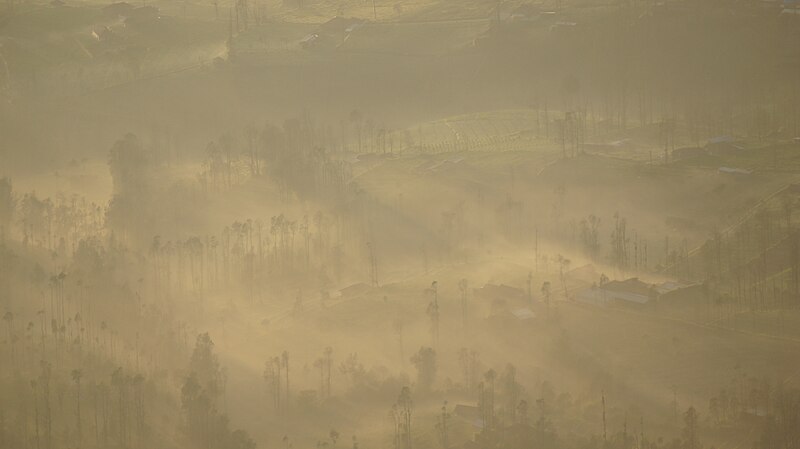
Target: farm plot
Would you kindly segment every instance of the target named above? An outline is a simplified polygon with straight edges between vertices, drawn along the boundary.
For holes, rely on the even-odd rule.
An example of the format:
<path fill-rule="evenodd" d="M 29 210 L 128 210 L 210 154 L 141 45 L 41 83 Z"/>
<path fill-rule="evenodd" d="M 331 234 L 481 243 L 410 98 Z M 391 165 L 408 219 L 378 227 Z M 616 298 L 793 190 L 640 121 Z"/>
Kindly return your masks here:
<path fill-rule="evenodd" d="M 366 23 L 352 29 L 338 48 L 342 52 L 369 53 L 379 53 L 403 55 L 441 55 L 471 45 L 474 39 L 487 31 L 490 24 L 489 20 L 477 19 L 471 20 L 441 22 L 391 23 Z"/>
<path fill-rule="evenodd" d="M 490 152 L 531 150 L 544 145 L 555 146 L 536 133 L 536 129 L 544 126 L 536 112 L 531 110 L 511 110 L 458 116 L 415 125 L 404 130 L 391 132 L 389 138 L 399 143 L 402 149 L 416 149 L 424 153 L 438 153 L 458 151 L 469 151 Z"/>

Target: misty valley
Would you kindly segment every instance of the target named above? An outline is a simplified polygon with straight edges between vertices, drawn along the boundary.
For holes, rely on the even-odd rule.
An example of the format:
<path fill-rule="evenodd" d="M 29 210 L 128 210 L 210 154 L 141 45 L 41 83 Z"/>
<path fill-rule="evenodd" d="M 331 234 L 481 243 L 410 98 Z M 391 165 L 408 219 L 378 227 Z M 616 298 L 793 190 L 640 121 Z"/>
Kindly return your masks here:
<path fill-rule="evenodd" d="M 799 449 L 800 440 L 800 4 L 798 0 L 7 0 L 0 7 L 0 405 L 0 449 Z"/>

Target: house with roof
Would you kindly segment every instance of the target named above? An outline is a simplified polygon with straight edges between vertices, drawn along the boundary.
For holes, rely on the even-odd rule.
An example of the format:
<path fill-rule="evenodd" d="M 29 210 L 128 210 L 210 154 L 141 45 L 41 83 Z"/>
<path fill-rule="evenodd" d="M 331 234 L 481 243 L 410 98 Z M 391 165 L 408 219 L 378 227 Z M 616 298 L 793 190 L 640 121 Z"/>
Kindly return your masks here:
<path fill-rule="evenodd" d="M 305 36 L 299 41 L 299 45 L 304 49 L 308 49 L 314 46 L 318 41 L 320 37 L 318 33 L 312 33 Z"/>
<path fill-rule="evenodd" d="M 96 40 L 102 42 L 111 42 L 120 39 L 108 26 L 100 26 L 92 31 L 91 36 Z"/>
<path fill-rule="evenodd" d="M 580 292 L 575 296 L 578 301 L 596 305 L 618 305 L 640 307 L 651 304 L 667 305 L 671 304 L 678 305 L 691 304 L 704 301 L 706 296 L 706 291 L 703 284 L 691 284 L 675 281 L 666 281 L 656 284 L 646 283 L 634 277 L 623 281 L 614 280 L 600 285 L 595 284 L 590 288 Z"/>
<path fill-rule="evenodd" d="M 508 13 L 508 20 L 514 21 L 531 20 L 537 19 L 541 11 L 539 5 L 532 3 L 528 3 L 517 6 Z"/>
<path fill-rule="evenodd" d="M 358 283 L 342 288 L 339 292 L 338 297 L 343 298 L 353 298 L 363 296 L 371 292 L 372 291 L 372 287 L 364 283 Z"/>
<path fill-rule="evenodd" d="M 489 309 L 488 320 L 504 325 L 524 324 L 534 322 L 540 313 L 537 313 L 537 309 L 541 307 L 537 302 L 531 303 L 528 295 L 525 290 L 513 287 L 503 284 L 486 284 L 485 286 L 473 289 L 474 297 L 488 305 Z"/>
<path fill-rule="evenodd" d="M 683 147 L 672 150 L 671 154 L 672 160 L 682 160 L 702 156 L 708 153 L 704 148 L 696 147 Z"/>
<path fill-rule="evenodd" d="M 718 172 L 723 174 L 742 175 L 749 175 L 753 172 L 752 171 L 745 169 L 733 167 L 727 167 L 723 166 L 718 169 Z"/>
<path fill-rule="evenodd" d="M 502 327 L 507 328 L 515 326 L 522 326 L 527 325 L 536 321 L 537 315 L 530 307 L 509 307 L 505 304 L 499 306 L 495 304 L 490 315 L 487 319 L 489 322 Z"/>
<path fill-rule="evenodd" d="M 471 405 L 457 404 L 453 411 L 453 415 L 458 419 L 476 428 L 481 429 L 484 427 L 483 417 L 479 407 Z"/>
<path fill-rule="evenodd" d="M 636 278 L 632 278 L 622 281 L 615 280 L 599 285 L 594 285 L 590 288 L 579 293 L 575 296 L 578 301 L 599 305 L 614 305 L 643 306 L 657 299 L 658 293 L 655 285 L 646 283 Z"/>
<path fill-rule="evenodd" d="M 740 144 L 737 141 L 733 136 L 725 135 L 714 137 L 708 140 L 707 144 L 705 146 L 705 150 L 708 154 L 715 155 L 726 155 L 740 153 L 747 150 Z"/>
<path fill-rule="evenodd" d="M 474 297 L 489 300 L 497 300 L 499 299 L 508 301 L 519 300 L 527 300 L 527 294 L 521 289 L 502 284 L 498 285 L 494 284 L 487 284 L 483 287 L 473 289 Z"/>
<path fill-rule="evenodd" d="M 601 275 L 593 264 L 586 264 L 568 271 L 565 275 L 570 279 L 577 280 L 589 283 L 595 282 L 600 279 Z"/>
<path fill-rule="evenodd" d="M 521 308 L 517 308 L 510 310 L 510 314 L 513 319 L 519 322 L 527 322 L 535 319 L 536 315 L 530 308 L 525 307 Z"/>
<path fill-rule="evenodd" d="M 685 284 L 671 281 L 662 283 L 656 287 L 659 295 L 658 298 L 659 305 L 691 305 L 701 303 L 705 303 L 707 299 L 707 290 L 704 285 L 699 283 L 691 284 Z"/>
<path fill-rule="evenodd" d="M 130 13 L 135 7 L 129 3 L 122 1 L 124 2 L 120 2 L 112 3 L 102 8 L 102 12 L 105 17 L 110 18 L 116 19 L 122 17 L 127 17 Z"/>
<path fill-rule="evenodd" d="M 160 18 L 160 13 L 158 8 L 154 6 L 150 5 L 145 5 L 147 6 L 136 7 L 129 11 L 127 17 L 128 20 L 136 20 L 145 21 L 156 20 Z"/>

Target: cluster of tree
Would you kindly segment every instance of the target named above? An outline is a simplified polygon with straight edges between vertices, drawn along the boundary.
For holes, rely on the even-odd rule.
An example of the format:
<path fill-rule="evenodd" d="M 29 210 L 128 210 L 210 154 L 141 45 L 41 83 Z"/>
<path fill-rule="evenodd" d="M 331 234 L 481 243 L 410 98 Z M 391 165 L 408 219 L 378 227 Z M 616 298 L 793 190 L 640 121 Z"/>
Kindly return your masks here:
<path fill-rule="evenodd" d="M 40 200 L 32 193 L 16 201 L 7 182 L 7 209 L 3 218 L 10 228 L 0 243 L 0 281 L 4 326 L 1 352 L 6 363 L 0 364 L 0 443 L 3 447 L 56 449 L 70 447 L 148 447 L 183 443 L 183 434 L 173 435 L 180 423 L 151 419 L 153 415 L 172 416 L 177 407 L 170 400 L 175 387 L 163 374 L 179 367 L 178 362 L 186 357 L 187 325 L 174 319 L 172 305 L 143 298 L 146 269 L 142 258 L 108 230 L 106 217 L 101 209 L 78 200 Z M 185 402 L 192 415 L 189 435 L 215 447 L 250 448 L 255 446 L 245 434 L 229 431 L 226 417 L 213 412 L 214 402 L 225 382 L 212 382 L 215 361 L 209 339 L 200 339 L 190 365 L 200 392 L 187 388 Z M 120 165 L 113 168 L 117 195 L 134 197 L 148 189 L 137 179 L 136 164 L 121 161 L 140 158 L 133 137 L 117 145 L 113 157 Z M 216 430 L 198 437 L 198 425 L 204 428 L 208 424 Z M 211 408 L 204 410 L 202 404 L 208 402 Z M 198 415 L 207 420 L 199 424 Z M 18 217 L 19 228 L 12 226 Z"/>
<path fill-rule="evenodd" d="M 297 274 L 324 273 L 320 280 L 322 289 L 328 281 L 325 270 L 329 268 L 336 277 L 342 274 L 341 231 L 337 217 L 317 212 L 311 220 L 307 214 L 299 221 L 290 219 L 282 214 L 272 217 L 269 224 L 257 219 L 246 219 L 225 227 L 219 235 L 192 236 L 188 238 L 163 242 L 160 236 L 154 236 L 149 251 L 154 293 L 158 298 L 190 292 L 201 296 L 212 290 L 237 286 L 243 287 L 251 301 L 257 297 L 267 279 L 275 280 L 287 275 Z"/>
<path fill-rule="evenodd" d="M 555 395 L 547 384 L 542 385 L 541 396 L 535 400 L 536 408 L 532 411 L 523 387 L 516 381 L 516 368 L 509 364 L 499 377 L 492 368 L 485 373 L 478 389 L 476 422 L 471 419 L 470 424 L 477 425 L 479 429 L 463 447 L 494 447 L 506 449 L 572 447 L 606 449 L 627 449 L 639 447 L 653 449 L 700 449 L 700 416 L 694 407 L 689 407 L 682 416 L 683 423 L 678 435 L 671 440 L 661 438 L 651 439 L 646 437 L 642 418 L 638 429 L 633 430 L 626 418 L 620 430 L 609 433 L 606 428 L 605 411 L 605 396 L 602 403 L 602 415 L 598 414 L 597 421 L 602 424 L 603 433 L 586 439 L 572 437 L 568 440 L 560 439 L 551 415 L 556 411 Z M 445 400 L 438 413 L 431 416 L 432 422 L 418 417 L 414 419 L 415 402 L 411 397 L 415 394 L 427 403 L 431 392 L 424 393 L 406 386 L 401 389 L 389 415 L 393 424 L 393 448 L 410 449 L 421 436 L 434 430 L 441 448 L 451 447 L 455 440 L 464 441 L 464 435 L 456 431 L 458 425 L 453 422 L 453 412 Z"/>
<path fill-rule="evenodd" d="M 189 364 L 189 374 L 185 379 L 181 388 L 181 404 L 185 417 L 187 430 L 190 437 L 198 447 L 228 449 L 254 449 L 256 446 L 247 433 L 241 430 L 231 430 L 227 415 L 219 411 L 218 404 L 219 399 L 225 394 L 225 377 L 214 351 L 214 344 L 208 333 L 199 334 Z"/>
<path fill-rule="evenodd" d="M 754 318 L 758 312 L 783 310 L 796 307 L 800 296 L 800 250 L 798 229 L 793 219 L 794 212 L 797 202 L 796 195 L 788 187 L 752 207 L 738 222 L 723 230 L 714 230 L 709 238 L 697 249 L 690 251 L 684 246 L 671 252 L 671 256 L 665 269 L 668 273 L 703 283 L 708 302 L 695 312 L 698 318 L 714 319 L 723 325 L 736 325 L 736 317 L 746 312 L 752 313 Z M 776 329 L 781 330 L 782 324 L 778 321 Z"/>
<path fill-rule="evenodd" d="M 747 421 L 749 417 L 758 417 L 778 414 L 787 399 L 792 397 L 793 391 L 785 389 L 780 385 L 774 385 L 766 379 L 751 378 L 736 378 L 734 386 L 721 389 L 718 394 L 710 398 L 708 405 L 709 417 L 712 423 L 717 426 L 735 426 Z"/>
<path fill-rule="evenodd" d="M 149 417 L 152 410 L 166 407 L 165 397 L 159 391 L 159 387 L 139 373 L 118 367 L 113 369 L 106 361 L 84 355 L 72 354 L 64 359 L 56 359 L 56 364 L 42 360 L 37 368 L 15 365 L 12 377 L 9 369 L 0 370 L 4 376 L 0 382 L 0 393 L 3 399 L 0 409 L 0 441 L 7 447 L 35 447 L 48 449 L 70 447 L 125 447 L 144 448 L 160 442 L 151 432 L 154 424 Z"/>
<path fill-rule="evenodd" d="M 292 193 L 322 198 L 340 198 L 347 188 L 347 183 L 352 177 L 351 167 L 346 161 L 333 157 L 331 150 L 333 144 L 329 131 L 315 123 L 310 115 L 306 114 L 298 118 L 288 120 L 280 127 L 268 123 L 260 129 L 253 125 L 245 127 L 240 138 L 229 132 L 207 146 L 203 171 L 198 175 L 203 191 L 220 191 L 240 184 L 251 177 L 268 176 L 276 183 L 285 199 Z"/>
<path fill-rule="evenodd" d="M 289 353 L 284 350 L 280 355 L 267 360 L 265 363 L 265 368 L 263 376 L 267 384 L 268 391 L 272 397 L 273 406 L 276 413 L 285 413 L 290 401 L 290 392 Z"/>
<path fill-rule="evenodd" d="M 787 389 L 778 391 L 773 394 L 774 402 L 772 408 L 768 410 L 760 437 L 756 445 L 759 449 L 770 449 L 785 448 L 792 449 L 800 447 L 800 391 Z"/>
<path fill-rule="evenodd" d="M 15 201 L 13 194 L 12 181 L 8 178 L 0 178 L 0 242 L 4 241 L 11 225 L 14 216 L 15 208 Z"/>

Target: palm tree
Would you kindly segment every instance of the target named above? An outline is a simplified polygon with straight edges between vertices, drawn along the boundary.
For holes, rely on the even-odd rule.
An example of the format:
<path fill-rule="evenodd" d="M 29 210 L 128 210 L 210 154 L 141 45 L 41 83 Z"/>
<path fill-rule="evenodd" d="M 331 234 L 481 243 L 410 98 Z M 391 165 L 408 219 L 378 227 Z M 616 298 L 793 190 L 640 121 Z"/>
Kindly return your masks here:
<path fill-rule="evenodd" d="M 319 358 L 314 361 L 313 367 L 320 369 L 320 397 L 325 397 L 325 386 L 324 380 L 325 364 L 323 358 Z"/>
<path fill-rule="evenodd" d="M 7 328 L 8 340 L 10 346 L 12 366 L 15 365 L 15 350 L 13 328 L 13 324 L 14 316 L 12 312 L 8 311 L 4 314 L 3 318 L 6 323 Z"/>
<path fill-rule="evenodd" d="M 97 384 L 93 382 L 91 385 L 92 397 L 93 413 L 95 440 L 95 444 L 99 447 L 99 429 L 98 416 L 99 412 L 98 401 L 98 392 L 99 388 Z"/>
<path fill-rule="evenodd" d="M 467 301 L 468 281 L 465 279 L 461 279 L 458 283 L 458 287 L 461 294 L 462 324 L 465 330 L 467 326 L 467 315 L 468 311 L 467 306 Z"/>
<path fill-rule="evenodd" d="M 265 370 L 263 376 L 268 385 L 267 385 L 270 390 L 272 396 L 273 406 L 278 413 L 280 406 L 280 368 L 279 359 L 275 357 L 268 359 L 265 363 Z"/>
<path fill-rule="evenodd" d="M 437 281 L 433 281 L 429 290 L 432 296 L 432 300 L 429 304 L 426 311 L 431 320 L 431 332 L 434 346 L 438 346 L 439 338 L 439 316 L 438 293 L 438 285 Z"/>
<path fill-rule="evenodd" d="M 118 414 L 119 431 L 120 445 L 124 447 L 127 443 L 128 432 L 127 427 L 128 418 L 127 418 L 126 387 L 128 380 L 123 372 L 122 368 L 118 368 L 111 374 L 111 385 L 117 389 L 118 399 Z"/>
<path fill-rule="evenodd" d="M 374 247 L 371 242 L 367 242 L 368 253 L 369 257 L 369 272 L 371 284 L 376 287 L 379 286 L 378 280 L 377 267 L 377 259 L 376 259 Z"/>
<path fill-rule="evenodd" d="M 550 301 L 551 291 L 551 285 L 549 281 L 545 281 L 542 285 L 541 288 L 541 292 L 545 299 L 547 310 L 548 316 L 549 314 Z"/>
<path fill-rule="evenodd" d="M 571 263 L 569 259 L 564 258 L 563 256 L 559 254 L 558 259 L 560 274 L 560 278 L 564 292 L 564 300 L 568 299 L 568 293 L 566 283 L 565 270 L 569 270 L 568 269 Z"/>
<path fill-rule="evenodd" d="M 332 446 L 335 447 L 340 436 L 339 432 L 334 429 L 330 429 L 329 436 L 332 442 Z"/>
<path fill-rule="evenodd" d="M 447 401 L 444 402 L 441 408 L 441 412 L 438 418 L 437 422 L 436 427 L 440 441 L 443 449 L 448 449 L 448 434 L 449 426 L 450 414 L 447 410 Z"/>
<path fill-rule="evenodd" d="M 274 385 L 275 405 L 276 409 L 280 414 L 281 406 L 281 372 L 282 366 L 280 357 L 273 357 L 272 363 L 275 368 L 274 381 Z"/>
<path fill-rule="evenodd" d="M 393 321 L 393 329 L 398 338 L 399 352 L 401 364 L 405 362 L 404 352 L 403 337 L 403 322 L 398 318 Z"/>
<path fill-rule="evenodd" d="M 107 448 L 109 444 L 108 439 L 108 429 L 109 425 L 108 410 L 108 389 L 106 383 L 100 382 L 98 390 L 99 388 L 102 410 L 103 434 L 103 445 Z"/>
<path fill-rule="evenodd" d="M 106 352 L 106 356 L 107 354 L 107 349 L 106 345 L 107 341 L 106 336 L 106 332 L 108 328 L 107 324 L 105 321 L 101 321 L 100 326 L 100 327 L 103 332 L 103 351 Z"/>
<path fill-rule="evenodd" d="M 64 283 L 67 276 L 62 270 L 56 278 L 58 290 L 60 317 L 60 327 L 63 331 L 65 320 L 64 314 L 65 312 L 65 306 Z"/>
<path fill-rule="evenodd" d="M 484 380 L 488 383 L 489 387 L 488 396 L 486 403 L 486 417 L 484 418 L 489 428 L 493 428 L 494 424 L 494 407 L 495 385 L 496 373 L 493 369 L 489 369 L 484 375 Z"/>
<path fill-rule="evenodd" d="M 136 423 L 139 443 L 141 446 L 145 436 L 144 431 L 145 424 L 144 421 L 145 417 L 144 402 L 144 394 L 143 390 L 144 384 L 144 377 L 140 374 L 136 374 L 131 381 L 134 388 L 134 405 L 136 417 Z"/>
<path fill-rule="evenodd" d="M 353 109 L 350 114 L 350 120 L 356 128 L 358 141 L 358 153 L 362 153 L 362 128 L 363 114 L 357 109 Z"/>
<path fill-rule="evenodd" d="M 411 422 L 413 401 L 412 401 L 410 389 L 409 387 L 402 387 L 397 403 L 393 409 L 398 416 L 399 439 L 400 447 L 403 449 L 412 449 L 412 429 Z"/>
<path fill-rule="evenodd" d="M 333 361 L 332 356 L 333 351 L 332 347 L 329 346 L 325 348 L 324 353 L 325 366 L 327 371 L 326 381 L 327 387 L 327 396 L 330 397 L 331 395 L 331 373 Z"/>
<path fill-rule="evenodd" d="M 45 348 L 46 350 L 45 343 L 45 310 L 43 309 L 39 309 L 41 310 L 37 311 L 37 315 L 41 318 L 40 324 L 41 334 L 41 347 L 42 355 L 44 358 Z"/>
<path fill-rule="evenodd" d="M 51 366 L 49 362 L 42 361 L 41 366 L 41 372 L 39 378 L 39 382 L 42 388 L 45 407 L 45 412 L 46 434 L 47 448 L 52 449 L 52 416 L 50 402 L 50 390 Z"/>
<path fill-rule="evenodd" d="M 77 429 L 78 447 L 80 447 L 82 443 L 82 434 L 81 411 L 81 385 L 82 371 L 79 369 L 75 369 L 71 371 L 71 376 L 76 388 L 76 407 Z"/>
<path fill-rule="evenodd" d="M 684 418 L 685 426 L 683 430 L 683 434 L 685 441 L 685 447 L 688 449 L 695 449 L 700 447 L 697 436 L 698 432 L 698 414 L 696 410 L 693 406 L 690 406 L 684 414 Z"/>
<path fill-rule="evenodd" d="M 12 220 L 15 207 L 15 203 L 11 180 L 8 178 L 2 178 L 0 181 L 0 241 L 2 241 L 8 232 L 8 227 Z"/>
<path fill-rule="evenodd" d="M 285 377 L 285 396 L 284 394 L 285 407 L 288 407 L 289 401 L 289 391 L 290 393 L 289 384 L 289 355 L 288 351 L 283 351 L 281 357 L 281 361 L 284 369 Z"/>
<path fill-rule="evenodd" d="M 32 394 L 34 406 L 34 410 L 35 414 L 34 417 L 36 445 L 37 449 L 40 449 L 40 443 L 39 420 L 39 410 L 37 396 L 37 390 L 38 384 L 36 380 L 31 380 L 30 383 L 32 390 Z"/>

